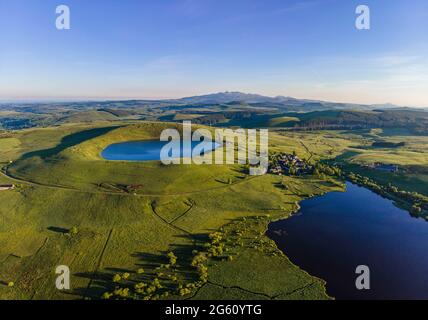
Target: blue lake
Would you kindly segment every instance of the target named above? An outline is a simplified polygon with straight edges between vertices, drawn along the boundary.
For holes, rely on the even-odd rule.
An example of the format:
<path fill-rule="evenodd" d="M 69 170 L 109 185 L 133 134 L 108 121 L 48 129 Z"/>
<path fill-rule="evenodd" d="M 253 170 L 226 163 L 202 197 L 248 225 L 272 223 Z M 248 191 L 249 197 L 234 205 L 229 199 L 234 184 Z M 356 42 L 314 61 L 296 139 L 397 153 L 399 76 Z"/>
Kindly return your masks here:
<path fill-rule="evenodd" d="M 102 151 L 101 155 L 104 159 L 109 160 L 138 161 L 156 161 L 160 160 L 160 152 L 164 145 L 169 142 L 165 142 L 156 140 L 150 140 L 146 141 L 135 141 L 112 144 L 107 147 Z M 183 157 L 183 154 L 188 155 L 192 153 L 193 149 L 201 142 L 192 142 L 191 147 L 184 148 L 181 142 L 180 157 Z M 214 142 L 211 150 L 215 149 L 220 146 Z"/>
<path fill-rule="evenodd" d="M 266 233 L 290 259 L 294 263 L 311 274 L 327 281 L 327 293 L 338 299 L 428 299 L 428 221 L 411 217 L 408 212 L 396 207 L 391 201 L 380 196 L 365 188 L 347 182 L 347 192 L 335 192 L 303 201 L 299 213 L 287 219 L 271 223 Z M 357 290 L 355 284 L 356 276 L 355 271 L 358 265 L 366 265 L 370 268 L 371 290 Z"/>

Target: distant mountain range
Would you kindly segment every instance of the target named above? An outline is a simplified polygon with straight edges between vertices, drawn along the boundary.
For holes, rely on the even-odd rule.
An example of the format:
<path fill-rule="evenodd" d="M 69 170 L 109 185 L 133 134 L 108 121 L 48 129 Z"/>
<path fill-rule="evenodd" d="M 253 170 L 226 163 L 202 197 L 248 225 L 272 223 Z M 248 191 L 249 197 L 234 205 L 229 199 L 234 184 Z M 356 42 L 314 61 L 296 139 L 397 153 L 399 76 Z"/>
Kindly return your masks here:
<path fill-rule="evenodd" d="M 415 108 L 390 104 L 364 104 L 332 102 L 319 100 L 301 99 L 285 96 L 270 97 L 257 94 L 253 94 L 238 92 L 228 92 L 223 92 L 175 99 L 143 100 L 133 100 L 85 101 L 67 101 L 23 102 L 0 102 L 0 109 L 18 109 L 22 111 L 26 109 L 31 112 L 44 109 L 52 110 L 59 107 L 63 107 L 75 109 L 90 108 L 133 108 L 143 106 L 148 106 L 154 108 L 178 109 L 191 108 L 205 109 L 204 108 L 220 107 L 224 110 L 230 108 L 236 108 L 238 105 L 240 109 L 250 108 L 267 109 L 274 109 L 281 112 L 305 112 L 331 110 L 359 110 L 363 111 L 378 110 L 403 110 L 414 109 L 427 111 L 428 108 Z"/>
<path fill-rule="evenodd" d="M 179 99 L 166 100 L 165 102 L 180 104 L 195 105 L 208 104 L 206 105 L 221 104 L 232 104 L 243 103 L 251 106 L 268 107 L 272 107 L 282 109 L 303 109 L 300 111 L 310 111 L 332 109 L 357 109 L 362 110 L 385 109 L 394 109 L 407 108 L 391 104 L 373 104 L 373 105 L 349 103 L 341 103 L 317 100 L 301 99 L 297 99 L 292 97 L 280 96 L 272 97 L 255 94 L 251 94 L 239 92 L 222 92 L 218 93 L 197 96 L 187 97 Z"/>
<path fill-rule="evenodd" d="M 177 99 L 159 100 L 85 101 L 63 102 L 4 103 L 0 105 L 0 128 L 11 130 L 68 123 L 104 121 L 129 120 L 169 121 L 171 122 L 189 119 L 196 123 L 209 125 L 251 127 L 285 127 L 320 128 L 360 128 L 393 126 L 398 127 L 408 127 L 419 134 L 425 134 L 428 127 L 428 109 L 402 107 L 389 104 L 376 104 L 372 105 L 330 102 L 318 100 L 300 99 L 282 96 L 273 97 L 237 92 L 223 92 Z"/>
<path fill-rule="evenodd" d="M 290 97 L 279 96 L 275 97 L 270 97 L 257 94 L 252 94 L 237 92 L 220 92 L 222 93 L 217 93 L 198 96 L 189 97 L 178 99 L 183 102 L 192 103 L 228 103 L 235 102 L 258 103 L 285 103 L 290 102 L 292 103 L 298 101 L 297 99 Z M 308 99 L 304 101 L 309 101 Z"/>

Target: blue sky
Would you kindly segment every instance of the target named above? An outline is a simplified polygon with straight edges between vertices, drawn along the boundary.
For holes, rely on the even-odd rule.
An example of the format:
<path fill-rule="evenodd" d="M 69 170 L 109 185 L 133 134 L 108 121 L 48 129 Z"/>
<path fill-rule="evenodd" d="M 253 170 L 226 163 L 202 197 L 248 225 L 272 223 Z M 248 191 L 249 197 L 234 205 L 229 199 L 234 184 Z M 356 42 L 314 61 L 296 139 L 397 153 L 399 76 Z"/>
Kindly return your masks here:
<path fill-rule="evenodd" d="M 428 106 L 428 1 L 424 0 L 203 0 L 57 0 L 0 0 L 0 99 L 88 99 L 153 98 L 172 98 L 221 91 L 239 91 L 272 95 L 283 95 L 307 98 L 366 103 L 392 103 L 416 106 Z M 363 31 L 355 29 L 355 8 L 362 3 L 368 5 L 371 11 L 371 29 Z M 71 30 L 60 31 L 55 28 L 56 5 L 67 4 L 71 11 Z"/>

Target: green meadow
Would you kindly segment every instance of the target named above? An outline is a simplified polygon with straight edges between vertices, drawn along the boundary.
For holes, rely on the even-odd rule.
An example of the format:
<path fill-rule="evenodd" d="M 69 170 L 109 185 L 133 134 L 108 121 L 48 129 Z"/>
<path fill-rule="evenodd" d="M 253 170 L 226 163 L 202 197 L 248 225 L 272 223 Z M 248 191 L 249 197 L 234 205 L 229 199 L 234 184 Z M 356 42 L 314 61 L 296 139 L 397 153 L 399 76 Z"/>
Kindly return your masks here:
<path fill-rule="evenodd" d="M 0 182 L 16 184 L 15 190 L 0 191 L 0 299 L 98 299 L 102 298 L 173 299 L 331 299 L 326 294 L 324 281 L 312 276 L 292 263 L 265 234 L 269 222 L 286 218 L 298 210 L 298 203 L 304 199 L 332 191 L 343 190 L 340 182 L 329 179 L 321 180 L 313 176 L 292 177 L 270 175 L 248 176 L 240 165 L 163 165 L 158 161 L 143 162 L 106 161 L 99 155 L 105 147 L 115 142 L 157 139 L 164 128 L 181 127 L 177 123 L 143 122 L 136 123 L 99 121 L 94 124 L 64 124 L 56 127 L 19 130 L 0 138 L 2 171 Z M 270 151 L 297 152 L 300 157 L 313 160 L 338 159 L 351 165 L 376 160 L 369 145 L 378 138 L 407 143 L 398 149 L 382 151 L 406 166 L 424 164 L 426 138 L 415 139 L 403 136 L 385 137 L 378 132 L 321 131 L 313 132 L 298 132 L 276 129 L 270 132 Z M 71 270 L 71 290 L 60 291 L 55 288 L 55 267 L 66 264 Z M 415 171 L 420 180 L 426 177 Z"/>

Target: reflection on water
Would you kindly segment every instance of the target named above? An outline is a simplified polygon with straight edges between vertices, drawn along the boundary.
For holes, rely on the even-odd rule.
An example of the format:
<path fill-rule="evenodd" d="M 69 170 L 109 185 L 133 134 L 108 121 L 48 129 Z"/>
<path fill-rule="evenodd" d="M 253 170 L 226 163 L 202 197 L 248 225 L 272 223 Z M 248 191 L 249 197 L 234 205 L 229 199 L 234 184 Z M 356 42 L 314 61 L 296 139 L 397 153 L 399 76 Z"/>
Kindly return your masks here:
<path fill-rule="evenodd" d="M 302 201 L 300 213 L 288 219 L 271 223 L 267 235 L 276 242 L 279 248 L 297 265 L 311 274 L 327 281 L 327 291 L 330 295 L 339 299 L 428 299 L 428 222 L 411 217 L 408 212 L 396 207 L 391 201 L 380 196 L 365 188 L 347 182 L 347 191 L 331 193 L 315 198 Z M 356 270 L 357 265 L 368 265 L 371 273 L 371 289 L 360 291 L 355 288 Z"/>
<path fill-rule="evenodd" d="M 160 154 L 162 147 L 169 142 L 150 140 L 152 141 L 140 141 L 126 142 L 109 145 L 108 147 L 104 149 L 101 155 L 104 159 L 109 160 L 139 161 L 153 161 L 160 160 Z M 192 150 L 201 142 L 193 141 L 190 147 L 184 148 L 182 143 L 180 151 L 181 157 L 185 154 L 191 154 Z M 219 145 L 213 142 L 213 146 L 212 150 L 216 149 Z"/>

